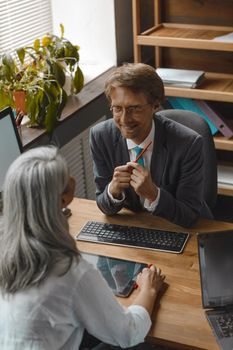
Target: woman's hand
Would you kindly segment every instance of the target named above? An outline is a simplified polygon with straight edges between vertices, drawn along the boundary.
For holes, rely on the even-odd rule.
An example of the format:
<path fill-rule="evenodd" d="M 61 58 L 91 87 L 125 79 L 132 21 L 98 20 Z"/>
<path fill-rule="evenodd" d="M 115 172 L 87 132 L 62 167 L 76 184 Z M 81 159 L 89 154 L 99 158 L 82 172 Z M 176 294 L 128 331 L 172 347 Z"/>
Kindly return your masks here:
<path fill-rule="evenodd" d="M 155 267 L 155 264 L 151 266 L 143 269 L 141 273 L 139 273 L 137 277 L 137 281 L 136 281 L 138 285 L 141 290 L 148 290 L 155 291 L 156 295 L 157 295 L 161 288 L 163 284 L 165 277 L 165 276 L 161 274 L 161 270 L 160 269 Z"/>

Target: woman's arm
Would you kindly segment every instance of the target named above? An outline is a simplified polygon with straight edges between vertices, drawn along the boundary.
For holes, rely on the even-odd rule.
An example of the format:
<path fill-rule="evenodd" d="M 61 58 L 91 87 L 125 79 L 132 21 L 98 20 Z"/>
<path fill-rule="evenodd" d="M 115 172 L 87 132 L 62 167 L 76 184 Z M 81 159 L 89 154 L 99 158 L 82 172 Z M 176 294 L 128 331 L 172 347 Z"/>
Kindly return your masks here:
<path fill-rule="evenodd" d="M 129 308 L 125 308 L 119 303 L 107 284 L 98 271 L 93 268 L 89 268 L 81 278 L 77 284 L 74 308 L 76 311 L 77 318 L 88 332 L 97 338 L 106 343 L 123 347 L 128 347 L 136 345 L 144 340 L 151 326 L 150 314 L 151 314 L 158 290 L 162 284 L 163 278 L 153 266 L 149 269 L 144 269 L 138 278 L 139 292 L 133 303 Z"/>
<path fill-rule="evenodd" d="M 138 284 L 140 290 L 133 304 L 138 305 L 139 305 L 145 308 L 149 314 L 150 316 L 152 313 L 155 301 L 159 291 L 161 288 L 164 281 L 165 277 L 164 275 L 161 275 L 161 270 L 157 268 L 153 265 L 148 268 L 144 268 L 142 272 L 137 276 L 137 286 Z"/>

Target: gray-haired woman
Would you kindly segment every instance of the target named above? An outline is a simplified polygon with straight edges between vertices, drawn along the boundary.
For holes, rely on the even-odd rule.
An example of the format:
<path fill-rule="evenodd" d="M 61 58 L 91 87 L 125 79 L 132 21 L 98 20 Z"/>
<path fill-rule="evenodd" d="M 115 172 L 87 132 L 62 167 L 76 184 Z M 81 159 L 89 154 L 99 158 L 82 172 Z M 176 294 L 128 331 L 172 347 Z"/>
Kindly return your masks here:
<path fill-rule="evenodd" d="M 70 203 L 73 198 L 74 188 L 74 180 L 70 177 L 66 163 L 55 147 L 48 146 L 35 148 L 24 153 L 13 162 L 6 175 L 3 192 L 3 215 L 1 219 L 0 239 L 0 350 L 11 349 L 29 350 L 79 349 L 83 335 L 84 329 L 105 343 L 126 347 L 133 346 L 143 341 L 151 325 L 150 317 L 155 299 L 164 279 L 160 271 L 153 266 L 144 270 L 138 277 L 139 292 L 131 306 L 124 309 L 117 301 L 106 283 L 92 265 L 85 261 L 81 256 L 73 239 L 69 234 L 68 222 L 61 209 Z"/>

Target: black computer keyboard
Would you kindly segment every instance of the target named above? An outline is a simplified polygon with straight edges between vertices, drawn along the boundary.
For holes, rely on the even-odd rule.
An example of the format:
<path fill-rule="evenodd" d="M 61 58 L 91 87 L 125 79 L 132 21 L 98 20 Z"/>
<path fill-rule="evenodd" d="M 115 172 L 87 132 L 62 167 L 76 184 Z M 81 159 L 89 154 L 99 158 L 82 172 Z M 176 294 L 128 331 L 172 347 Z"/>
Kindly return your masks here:
<path fill-rule="evenodd" d="M 114 244 L 139 248 L 157 250 L 175 253 L 181 253 L 187 241 L 189 234 L 184 232 L 180 233 L 168 231 L 138 227 L 127 226 L 105 223 L 98 222 L 94 221 L 88 221 L 85 225 L 81 230 L 79 234 L 76 235 L 76 240 L 89 241 L 99 243 L 110 244 Z"/>

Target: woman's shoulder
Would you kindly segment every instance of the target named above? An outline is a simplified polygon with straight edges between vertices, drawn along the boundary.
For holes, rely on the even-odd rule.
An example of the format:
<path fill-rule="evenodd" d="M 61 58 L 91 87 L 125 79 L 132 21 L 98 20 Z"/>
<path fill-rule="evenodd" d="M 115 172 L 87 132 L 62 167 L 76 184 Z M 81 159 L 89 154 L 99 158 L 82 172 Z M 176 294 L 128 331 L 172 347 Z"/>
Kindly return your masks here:
<path fill-rule="evenodd" d="M 84 275 L 88 273 L 94 269 L 93 265 L 84 260 L 83 257 L 80 255 L 72 258 L 71 264 L 69 258 L 62 259 L 56 263 L 56 264 L 48 276 L 42 283 L 42 285 L 48 284 L 49 285 L 65 285 L 72 289 L 72 287 L 76 288 L 80 280 L 83 276 Z"/>
<path fill-rule="evenodd" d="M 74 258 L 68 273 L 74 277 L 77 282 L 86 274 L 87 274 L 94 271 L 92 270 L 95 270 L 94 266 L 86 260 L 80 255 L 78 258 Z"/>

